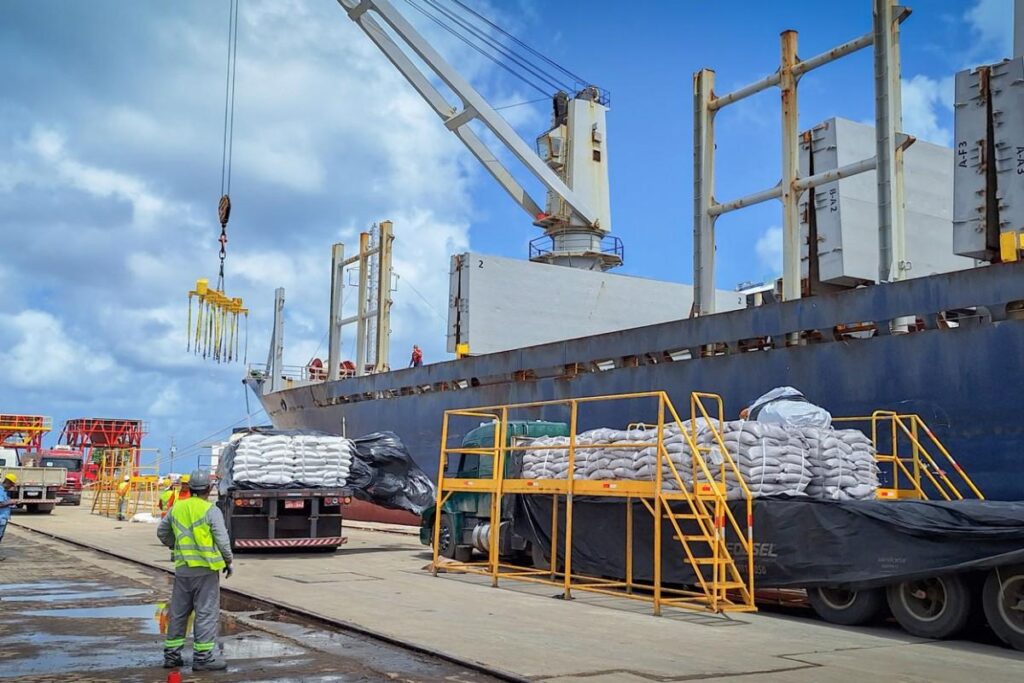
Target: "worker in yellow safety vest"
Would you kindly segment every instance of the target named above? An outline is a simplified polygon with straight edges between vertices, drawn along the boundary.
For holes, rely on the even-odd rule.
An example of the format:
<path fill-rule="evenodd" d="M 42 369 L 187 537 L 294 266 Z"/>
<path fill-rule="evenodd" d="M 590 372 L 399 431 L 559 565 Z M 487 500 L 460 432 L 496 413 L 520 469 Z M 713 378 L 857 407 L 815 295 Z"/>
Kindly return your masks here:
<path fill-rule="evenodd" d="M 197 470 L 190 475 L 190 498 L 176 501 L 157 528 L 158 539 L 173 551 L 175 575 L 170 608 L 170 620 L 164 647 L 164 668 L 183 667 L 182 651 L 190 614 L 194 614 L 192 671 L 223 670 L 227 664 L 214 653 L 219 622 L 219 572 L 223 571 L 226 578 L 231 576 L 233 556 L 223 515 L 220 509 L 207 500 L 211 487 L 209 472 Z"/>
<path fill-rule="evenodd" d="M 122 481 L 117 485 L 118 505 L 117 519 L 123 521 L 126 517 L 127 504 L 130 491 L 130 474 L 125 474 Z"/>

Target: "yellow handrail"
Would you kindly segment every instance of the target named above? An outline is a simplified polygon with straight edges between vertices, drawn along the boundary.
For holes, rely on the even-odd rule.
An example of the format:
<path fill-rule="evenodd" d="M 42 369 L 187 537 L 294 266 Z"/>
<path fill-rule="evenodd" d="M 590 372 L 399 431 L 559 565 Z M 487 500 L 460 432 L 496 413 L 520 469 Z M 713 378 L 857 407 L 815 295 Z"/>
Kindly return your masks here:
<path fill-rule="evenodd" d="M 873 412 L 870 417 L 834 417 L 833 422 L 866 421 L 870 423 L 872 444 L 876 452 L 876 461 L 880 464 L 891 464 L 892 488 L 897 491 L 906 490 L 901 488 L 901 473 L 918 499 L 928 500 L 929 496 L 923 482 L 928 481 L 936 493 L 945 500 L 963 500 L 966 496 L 931 454 L 928 444 L 919 434 L 923 431 L 931 445 L 940 453 L 958 474 L 963 483 L 976 498 L 984 500 L 984 495 L 920 416 L 912 413 L 901 414 L 896 411 L 879 409 Z M 901 436 L 906 438 L 911 449 L 910 456 L 901 456 L 900 451 Z M 880 432 L 884 432 L 892 449 L 891 453 L 882 453 Z"/>

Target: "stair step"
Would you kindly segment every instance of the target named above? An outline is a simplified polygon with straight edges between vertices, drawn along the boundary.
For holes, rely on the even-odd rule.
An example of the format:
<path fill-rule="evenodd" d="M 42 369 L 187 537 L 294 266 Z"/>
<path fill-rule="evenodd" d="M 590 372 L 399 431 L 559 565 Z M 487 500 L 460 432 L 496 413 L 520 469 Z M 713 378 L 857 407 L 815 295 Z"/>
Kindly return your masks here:
<path fill-rule="evenodd" d="M 734 589 L 745 588 L 748 586 L 743 582 L 733 581 L 731 582 L 719 582 L 715 584 L 718 588 L 729 589 Z"/>
<path fill-rule="evenodd" d="M 674 513 L 671 516 L 677 519 L 699 519 L 710 520 L 712 519 L 711 515 L 704 514 Z"/>
<path fill-rule="evenodd" d="M 712 557 L 702 557 L 698 558 L 694 558 L 693 562 L 697 564 L 706 565 L 723 564 L 727 564 L 731 563 L 731 558 L 725 557 L 714 558 Z"/>
<path fill-rule="evenodd" d="M 702 535 L 684 535 L 682 536 L 676 536 L 676 538 L 680 540 L 693 541 L 698 541 L 708 543 L 712 543 L 715 541 L 714 537 Z"/>

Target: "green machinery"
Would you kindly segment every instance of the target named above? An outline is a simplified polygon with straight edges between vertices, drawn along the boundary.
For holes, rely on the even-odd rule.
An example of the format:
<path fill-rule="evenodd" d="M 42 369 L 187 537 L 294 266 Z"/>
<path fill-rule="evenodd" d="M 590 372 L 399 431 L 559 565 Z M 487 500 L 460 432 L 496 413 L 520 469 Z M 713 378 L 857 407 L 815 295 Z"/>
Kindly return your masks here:
<path fill-rule="evenodd" d="M 460 561 L 468 561 L 474 548 L 486 553 L 489 544 L 490 522 L 490 493 L 457 492 L 453 494 L 443 505 L 440 529 L 439 555 Z M 523 421 L 509 421 L 507 445 L 520 444 L 525 440 L 546 436 L 569 436 L 569 426 L 565 422 Z M 448 462 L 447 477 L 486 478 L 492 476 L 493 458 L 474 454 L 460 454 L 456 463 Z M 495 423 L 485 423 L 467 433 L 462 442 L 463 448 L 493 448 Z M 527 551 L 527 541 L 511 533 L 502 533 L 500 537 L 500 555 L 510 555 Z M 423 511 L 420 532 L 421 544 L 431 546 L 436 511 L 435 505 Z M 513 451 L 506 457 L 505 476 L 517 476 L 522 468 L 522 451 Z M 511 496 L 502 508 L 502 526 L 511 520 Z"/>

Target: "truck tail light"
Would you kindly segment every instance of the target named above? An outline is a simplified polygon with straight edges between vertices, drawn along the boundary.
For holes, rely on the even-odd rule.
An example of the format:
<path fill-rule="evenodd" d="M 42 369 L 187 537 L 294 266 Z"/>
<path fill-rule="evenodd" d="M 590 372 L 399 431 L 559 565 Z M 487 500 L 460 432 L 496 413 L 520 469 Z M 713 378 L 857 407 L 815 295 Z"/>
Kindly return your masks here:
<path fill-rule="evenodd" d="M 262 500 L 257 498 L 239 498 L 234 501 L 236 507 L 262 507 Z"/>

